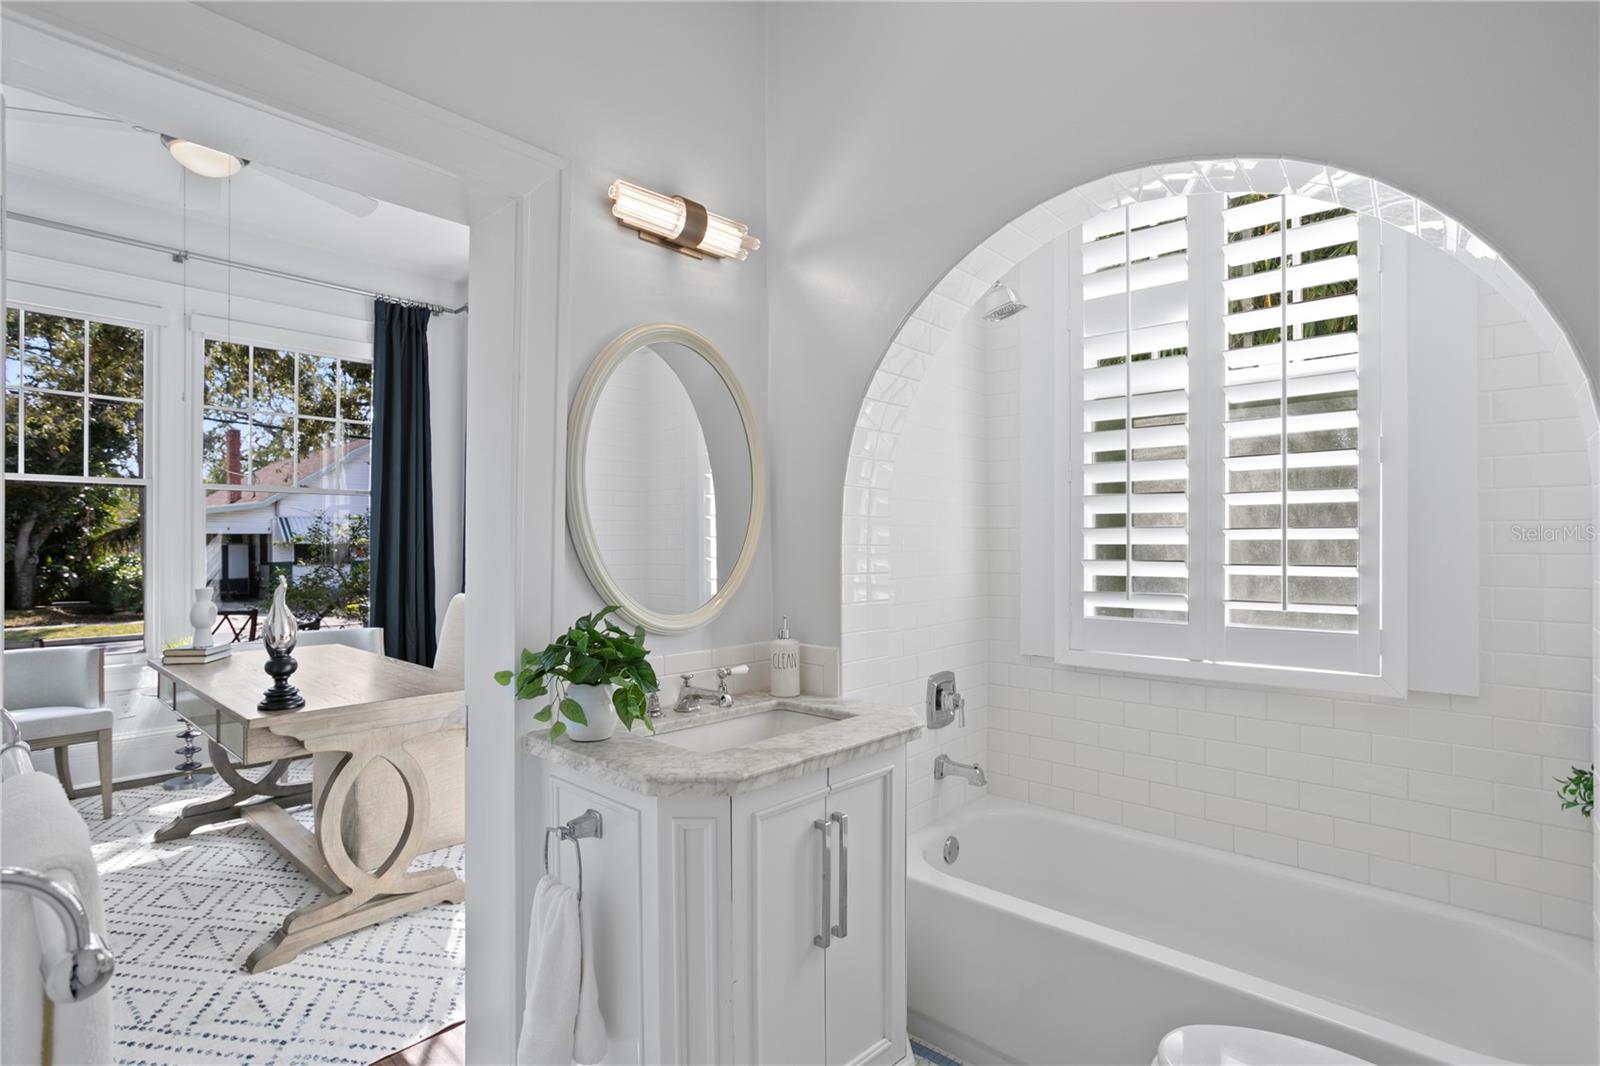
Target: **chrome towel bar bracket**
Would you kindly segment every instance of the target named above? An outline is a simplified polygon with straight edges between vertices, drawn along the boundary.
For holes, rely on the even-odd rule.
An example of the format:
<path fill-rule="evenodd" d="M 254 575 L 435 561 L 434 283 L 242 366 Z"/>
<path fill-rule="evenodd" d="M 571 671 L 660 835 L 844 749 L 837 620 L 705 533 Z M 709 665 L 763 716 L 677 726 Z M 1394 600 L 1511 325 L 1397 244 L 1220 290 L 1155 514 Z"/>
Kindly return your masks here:
<path fill-rule="evenodd" d="M 581 903 L 583 892 L 582 855 L 579 840 L 590 838 L 598 839 L 603 837 L 603 821 L 600 813 L 592 808 L 562 825 L 546 827 L 543 854 L 544 872 L 549 875 L 549 846 L 551 834 L 556 834 L 558 841 L 572 841 L 575 850 L 577 865 L 577 899 Z"/>

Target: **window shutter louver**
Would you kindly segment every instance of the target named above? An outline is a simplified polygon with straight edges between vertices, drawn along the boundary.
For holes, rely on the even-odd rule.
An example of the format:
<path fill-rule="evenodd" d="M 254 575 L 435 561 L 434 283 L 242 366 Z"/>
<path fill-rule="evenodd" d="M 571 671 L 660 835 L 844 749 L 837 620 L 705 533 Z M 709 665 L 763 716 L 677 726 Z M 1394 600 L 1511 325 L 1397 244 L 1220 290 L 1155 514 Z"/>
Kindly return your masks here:
<path fill-rule="evenodd" d="M 1170 198 L 1129 204 L 1086 221 L 1077 234 L 1071 430 L 1075 511 L 1070 546 L 1074 569 L 1071 649 L 1375 674 L 1378 670 L 1378 515 L 1376 326 L 1376 241 L 1368 218 L 1308 197 L 1252 195 Z"/>
<path fill-rule="evenodd" d="M 1081 231 L 1079 309 L 1077 459 L 1081 490 L 1077 558 L 1081 618 L 1121 628 L 1120 638 L 1149 628 L 1139 622 L 1183 628 L 1190 614 L 1189 227 L 1187 198 L 1176 197 L 1124 206 L 1085 223 Z"/>
<path fill-rule="evenodd" d="M 1359 495 L 1358 472 L 1358 386 L 1356 216 L 1318 202 L 1284 197 L 1237 197 L 1224 213 L 1227 313 L 1225 317 L 1226 561 L 1227 625 L 1343 631 L 1356 629 Z"/>

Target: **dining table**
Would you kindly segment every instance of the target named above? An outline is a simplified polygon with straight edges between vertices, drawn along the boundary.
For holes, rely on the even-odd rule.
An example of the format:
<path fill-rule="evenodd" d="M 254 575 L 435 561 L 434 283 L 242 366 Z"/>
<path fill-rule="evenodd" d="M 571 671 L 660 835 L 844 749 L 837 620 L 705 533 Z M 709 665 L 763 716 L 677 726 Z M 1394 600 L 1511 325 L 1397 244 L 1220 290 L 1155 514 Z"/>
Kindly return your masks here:
<path fill-rule="evenodd" d="M 257 707 L 271 680 L 264 670 L 268 654 L 259 648 L 239 650 L 206 664 L 150 662 L 158 677 L 158 696 L 173 712 L 206 734 L 212 766 L 229 790 L 224 796 L 194 801 L 154 835 L 157 843 L 182 838 L 205 826 L 244 819 L 320 889 L 324 897 L 290 912 L 243 965 L 252 974 L 283 964 L 316 944 L 427 906 L 464 901 L 466 885 L 453 869 L 440 866 L 410 869 L 428 837 L 431 812 L 428 776 L 407 745 L 452 723 L 465 702 L 458 679 L 418 665 L 341 644 L 320 644 L 294 649 L 297 668 L 291 679 L 305 700 L 304 707 L 278 712 Z M 408 808 L 392 850 L 371 869 L 355 861 L 347 836 L 346 806 L 362 772 L 384 762 L 399 775 Z M 292 763 L 326 753 L 334 769 L 315 795 L 311 780 L 285 780 Z M 313 803 L 313 828 L 307 828 L 291 811 Z M 257 777 L 242 772 L 246 767 L 264 767 Z"/>

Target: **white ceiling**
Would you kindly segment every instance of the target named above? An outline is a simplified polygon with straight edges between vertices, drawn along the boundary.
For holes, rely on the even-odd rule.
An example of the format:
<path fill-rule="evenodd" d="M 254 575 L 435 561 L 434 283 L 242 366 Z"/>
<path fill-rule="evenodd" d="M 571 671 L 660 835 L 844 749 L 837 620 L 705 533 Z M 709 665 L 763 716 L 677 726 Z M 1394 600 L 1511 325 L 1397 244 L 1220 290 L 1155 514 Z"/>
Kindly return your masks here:
<path fill-rule="evenodd" d="M 86 201 L 118 200 L 130 213 L 124 233 L 148 238 L 156 218 L 181 221 L 185 208 L 184 172 L 163 146 L 158 135 L 116 122 L 68 124 L 31 120 L 13 110 L 5 124 L 9 210 L 105 229 L 103 210 L 90 212 Z M 391 269 L 458 284 L 467 277 L 469 231 L 465 226 L 382 201 L 370 215 L 361 218 L 274 179 L 256 160 L 227 182 L 189 177 L 186 212 L 196 234 L 230 224 L 235 235 L 254 235 L 278 245 L 293 245 L 350 260 L 381 263 Z M 4 91 L 7 108 L 28 108 L 84 115 L 88 112 L 8 86 Z M 93 214 L 94 222 L 74 218 L 73 194 L 85 200 L 84 216 Z M 182 228 L 161 226 L 177 238 Z"/>

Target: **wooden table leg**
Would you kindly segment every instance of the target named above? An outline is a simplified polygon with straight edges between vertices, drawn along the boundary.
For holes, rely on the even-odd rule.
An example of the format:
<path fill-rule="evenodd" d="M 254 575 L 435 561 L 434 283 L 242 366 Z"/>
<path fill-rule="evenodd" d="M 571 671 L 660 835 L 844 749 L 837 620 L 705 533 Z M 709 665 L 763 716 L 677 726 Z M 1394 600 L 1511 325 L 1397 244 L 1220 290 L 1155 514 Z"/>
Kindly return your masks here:
<path fill-rule="evenodd" d="M 252 805 L 272 804 L 284 808 L 300 806 L 311 802 L 311 783 L 283 784 L 280 779 L 294 760 L 278 760 L 259 779 L 253 781 L 243 776 L 227 751 L 213 740 L 209 744 L 209 753 L 213 769 L 230 787 L 229 793 L 219 798 L 191 803 L 172 821 L 154 833 L 155 842 L 165 842 L 186 837 L 196 829 L 207 825 L 241 818 Z"/>
<path fill-rule="evenodd" d="M 428 835 L 431 810 L 428 782 L 420 765 L 405 746 L 405 740 L 437 729 L 437 723 L 369 730 L 359 735 L 300 739 L 310 751 L 337 751 L 341 756 L 317 802 L 315 837 L 293 820 L 263 817 L 250 820 L 273 839 L 276 847 L 320 883 L 334 882 L 344 890 L 288 914 L 279 929 L 251 954 L 244 967 L 253 974 L 287 962 L 307 948 L 398 915 L 438 903 L 462 903 L 466 887 L 453 870 L 440 867 L 413 872 L 408 869 Z M 372 871 L 365 870 L 354 861 L 343 838 L 343 813 L 359 774 L 378 760 L 391 764 L 405 785 L 409 813 L 403 833 L 390 854 Z M 307 854 L 313 846 L 320 848 L 321 863 Z"/>

